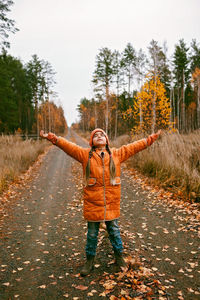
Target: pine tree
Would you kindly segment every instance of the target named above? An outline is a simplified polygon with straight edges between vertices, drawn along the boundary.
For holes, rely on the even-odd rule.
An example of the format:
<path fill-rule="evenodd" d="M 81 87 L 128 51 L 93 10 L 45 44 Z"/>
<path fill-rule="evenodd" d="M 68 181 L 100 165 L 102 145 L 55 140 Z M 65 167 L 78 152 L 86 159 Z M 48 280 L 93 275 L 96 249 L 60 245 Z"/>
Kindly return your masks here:
<path fill-rule="evenodd" d="M 189 66 L 188 52 L 189 48 L 186 45 L 183 39 L 179 40 L 179 44 L 175 45 L 175 50 L 173 59 L 174 69 L 174 76 L 176 92 L 177 112 L 177 126 L 178 130 L 180 130 L 185 131 L 186 129 L 186 101 L 187 97 L 185 93 L 186 87 L 188 86 L 189 82 L 189 73 L 190 75 Z"/>
<path fill-rule="evenodd" d="M 31 101 L 31 92 L 28 81 L 26 70 L 19 59 L 17 59 L 7 54 L 7 53 L 4 49 L 3 52 L 0 56 L 0 132 L 4 132 L 6 133 L 13 132 L 19 128 L 23 131 L 29 131 L 32 126 L 33 122 L 33 107 Z"/>
<path fill-rule="evenodd" d="M 40 60 L 38 56 L 37 55 L 33 55 L 31 61 L 29 61 L 26 67 L 28 76 L 29 84 L 29 85 L 31 89 L 31 97 L 35 107 L 36 126 L 36 130 L 38 138 L 39 138 L 39 130 L 38 113 L 39 105 L 46 100 L 45 99 L 49 100 L 49 96 L 52 91 L 52 86 L 55 82 L 53 77 L 55 74 L 49 62 L 43 61 L 45 60 Z M 52 127 L 50 126 L 49 130 Z"/>
<path fill-rule="evenodd" d="M 8 18 L 7 15 L 10 11 L 10 6 L 14 5 L 12 0 L 0 0 L 0 47 L 4 47 L 8 48 L 10 45 L 8 41 L 7 40 L 9 36 L 9 33 L 15 33 L 19 30 L 15 27 L 15 21 L 11 19 Z"/>
<path fill-rule="evenodd" d="M 196 68 L 200 69 L 200 47 L 197 43 L 195 39 L 193 41 L 192 39 L 191 48 L 191 52 L 189 57 L 191 66 L 190 68 L 192 73 L 194 72 Z"/>
<path fill-rule="evenodd" d="M 124 73 L 128 80 L 128 96 L 130 99 L 131 95 L 131 86 L 133 79 L 135 70 L 136 62 L 136 52 L 131 43 L 128 43 L 122 54 L 121 64 L 122 70 L 123 68 Z"/>
<path fill-rule="evenodd" d="M 106 103 L 105 125 L 106 134 L 107 132 L 108 134 L 109 114 L 109 99 L 110 87 L 114 73 L 113 64 L 113 55 L 112 51 L 107 48 L 101 48 L 96 58 L 96 68 L 94 72 L 93 83 L 94 81 L 95 85 L 105 93 Z"/>

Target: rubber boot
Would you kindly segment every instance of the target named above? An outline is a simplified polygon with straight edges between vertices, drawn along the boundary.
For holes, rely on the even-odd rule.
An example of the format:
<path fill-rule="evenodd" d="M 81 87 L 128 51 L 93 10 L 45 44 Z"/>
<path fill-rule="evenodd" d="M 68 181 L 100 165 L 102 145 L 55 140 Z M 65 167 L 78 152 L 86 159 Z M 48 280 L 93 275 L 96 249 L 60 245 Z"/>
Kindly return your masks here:
<path fill-rule="evenodd" d="M 82 277 L 83 276 L 86 276 L 91 272 L 93 268 L 94 260 L 95 256 L 87 256 L 87 260 L 80 273 Z"/>
<path fill-rule="evenodd" d="M 114 253 L 115 257 L 115 261 L 118 267 L 126 267 L 126 262 L 124 260 L 122 253 L 118 253 L 116 252 Z"/>

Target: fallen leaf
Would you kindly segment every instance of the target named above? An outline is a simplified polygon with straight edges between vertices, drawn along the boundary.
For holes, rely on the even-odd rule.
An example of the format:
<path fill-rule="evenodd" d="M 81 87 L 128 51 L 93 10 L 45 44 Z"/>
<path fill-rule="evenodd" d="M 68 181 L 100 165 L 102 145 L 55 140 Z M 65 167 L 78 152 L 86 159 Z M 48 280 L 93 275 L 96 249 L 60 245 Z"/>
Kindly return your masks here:
<path fill-rule="evenodd" d="M 78 286 L 74 286 L 76 289 L 81 290 L 87 290 L 89 288 L 86 286 L 80 285 Z"/>
<path fill-rule="evenodd" d="M 105 292 L 101 292 L 103 293 L 99 294 L 100 297 L 106 297 L 107 294 Z"/>
<path fill-rule="evenodd" d="M 183 295 L 182 291 L 178 291 L 177 293 L 179 296 L 183 296 Z"/>
<path fill-rule="evenodd" d="M 109 299 L 112 300 L 117 300 L 119 298 L 115 297 L 117 296 L 111 295 Z"/>
<path fill-rule="evenodd" d="M 194 268 L 196 265 L 197 264 L 188 262 L 188 264 L 192 267 L 190 268 Z"/>
<path fill-rule="evenodd" d="M 9 286 L 11 284 L 8 282 L 4 283 L 1 285 Z"/>
<path fill-rule="evenodd" d="M 42 285 L 37 288 L 45 289 L 46 287 L 46 285 Z"/>
<path fill-rule="evenodd" d="M 117 283 L 115 281 L 111 280 L 107 280 L 103 285 L 106 290 L 110 290 L 114 288 L 114 287 Z"/>
<path fill-rule="evenodd" d="M 184 270 L 182 268 L 177 272 L 184 273 Z"/>

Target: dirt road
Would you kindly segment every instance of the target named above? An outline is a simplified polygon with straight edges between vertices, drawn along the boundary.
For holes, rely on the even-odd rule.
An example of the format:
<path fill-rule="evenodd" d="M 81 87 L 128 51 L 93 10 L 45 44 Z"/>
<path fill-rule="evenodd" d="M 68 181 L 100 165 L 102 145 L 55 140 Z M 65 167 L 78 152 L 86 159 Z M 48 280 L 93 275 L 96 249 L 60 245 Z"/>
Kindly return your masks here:
<path fill-rule="evenodd" d="M 41 166 L 33 171 L 30 179 L 23 185 L 16 188 L 10 200 L 10 204 L 4 207 L 1 217 L 0 260 L 0 299 L 91 299 L 200 299 L 200 280 L 199 255 L 200 245 L 198 235 L 199 224 L 190 210 L 182 205 L 176 207 L 164 201 L 165 197 L 158 191 L 144 185 L 140 178 L 135 178 L 126 168 L 122 166 L 122 196 L 120 225 L 126 256 L 137 257 L 140 267 L 136 272 L 152 270 L 155 285 L 159 281 L 164 289 L 157 289 L 157 293 L 148 295 L 144 292 L 145 286 L 141 287 L 142 277 L 140 281 L 135 272 L 134 284 L 140 286 L 140 292 L 133 288 L 133 283 L 123 274 L 115 285 L 115 266 L 112 262 L 113 258 L 111 247 L 103 228 L 100 233 L 97 256 L 95 262 L 95 269 L 90 276 L 82 278 L 79 273 L 85 258 L 86 224 L 82 216 L 81 187 L 81 166 L 59 149 L 52 147 L 42 159 Z M 86 146 L 85 142 L 73 132 L 69 132 L 68 138 L 82 146 Z M 145 279 L 146 284 L 150 287 L 154 283 Z M 108 288 L 108 282 L 113 287 Z M 196 211 L 196 205 L 192 208 Z"/>

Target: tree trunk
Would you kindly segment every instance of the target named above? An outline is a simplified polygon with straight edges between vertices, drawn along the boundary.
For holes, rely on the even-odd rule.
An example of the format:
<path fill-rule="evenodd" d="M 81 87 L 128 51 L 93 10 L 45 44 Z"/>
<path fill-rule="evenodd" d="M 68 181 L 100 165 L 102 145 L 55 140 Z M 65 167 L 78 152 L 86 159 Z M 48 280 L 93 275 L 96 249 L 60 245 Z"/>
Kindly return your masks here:
<path fill-rule="evenodd" d="M 156 76 L 155 74 L 154 81 L 155 85 L 155 89 L 153 95 L 152 109 L 153 111 L 152 128 L 152 133 L 155 132 L 156 122 Z"/>
<path fill-rule="evenodd" d="M 172 88 L 170 88 L 170 122 L 172 125 L 173 119 L 173 103 L 172 100 L 173 102 L 172 95 Z"/>
<path fill-rule="evenodd" d="M 97 117 L 96 104 L 96 100 L 94 105 L 95 109 L 94 112 L 95 124 L 95 128 L 97 128 Z"/>
<path fill-rule="evenodd" d="M 173 89 L 173 95 L 172 93 L 173 99 L 173 105 L 172 103 L 173 107 L 173 124 L 174 130 L 176 125 L 175 122 L 175 110 L 176 112 L 175 105 L 175 101 L 174 88 Z"/>
<path fill-rule="evenodd" d="M 108 129 L 109 115 L 109 86 L 107 82 L 106 84 L 106 114 L 105 121 L 106 125 L 105 123 L 106 127 L 106 134 L 108 134 Z"/>
<path fill-rule="evenodd" d="M 131 79 L 130 70 L 129 68 L 128 82 L 128 96 L 130 99 L 130 91 Z"/>
<path fill-rule="evenodd" d="M 200 79 L 198 76 L 197 81 L 197 127 L 199 130 L 200 126 Z"/>
<path fill-rule="evenodd" d="M 50 104 L 48 101 L 48 109 L 49 123 L 49 131 L 50 133 L 52 129 L 51 126 L 52 128 L 51 123 L 51 115 Z"/>
<path fill-rule="evenodd" d="M 36 128 L 37 140 L 39 140 L 39 127 L 38 112 L 38 100 L 36 96 L 35 100 L 35 104 L 36 118 Z"/>
<path fill-rule="evenodd" d="M 185 133 L 186 129 L 186 123 L 185 108 L 185 91 L 184 87 L 185 81 L 184 75 L 184 71 L 183 69 L 182 80 L 182 97 L 183 101 L 182 110 L 182 129 Z"/>
<path fill-rule="evenodd" d="M 139 108 L 140 122 L 140 128 L 142 132 L 143 123 L 143 121 L 142 110 L 141 99 L 139 99 Z"/>
<path fill-rule="evenodd" d="M 115 139 L 116 139 L 118 131 L 118 108 L 119 94 L 119 80 L 117 80 L 117 90 L 116 105 L 115 120 Z"/>
<path fill-rule="evenodd" d="M 115 136 L 114 136 L 116 140 L 117 135 L 118 121 L 118 96 L 116 99 L 116 105 L 115 120 Z"/>
<path fill-rule="evenodd" d="M 180 129 L 180 115 L 179 102 L 180 102 L 179 95 L 179 85 L 178 87 L 178 91 L 177 106 L 177 126 L 178 132 Z"/>

